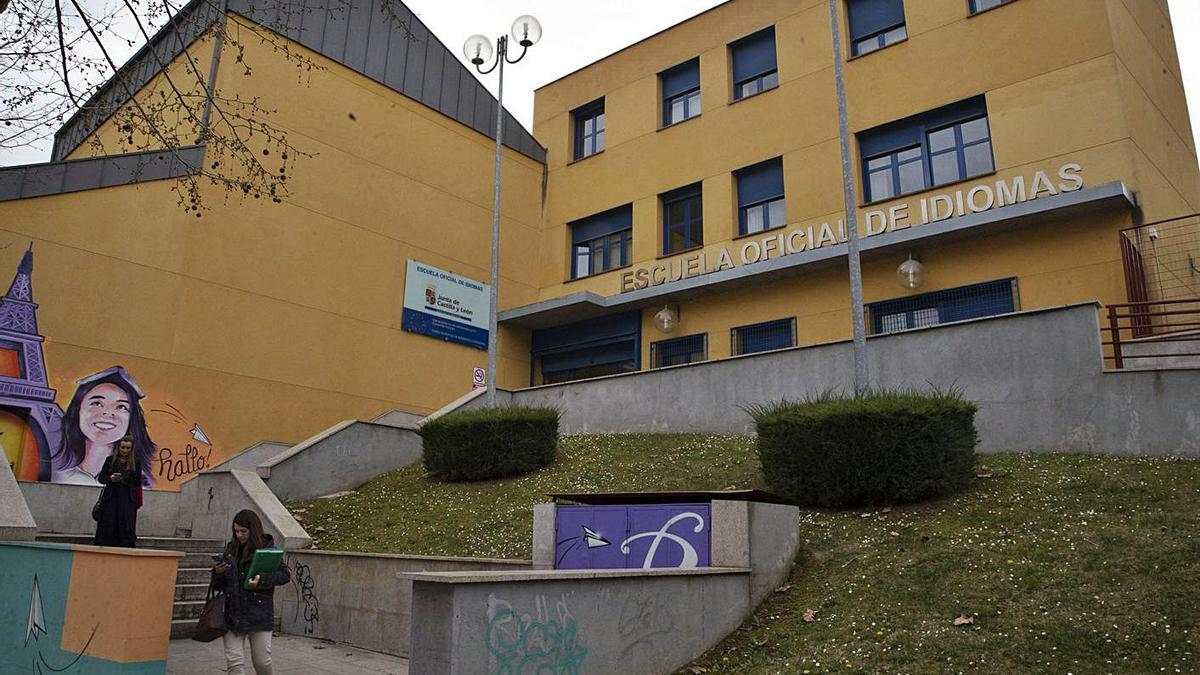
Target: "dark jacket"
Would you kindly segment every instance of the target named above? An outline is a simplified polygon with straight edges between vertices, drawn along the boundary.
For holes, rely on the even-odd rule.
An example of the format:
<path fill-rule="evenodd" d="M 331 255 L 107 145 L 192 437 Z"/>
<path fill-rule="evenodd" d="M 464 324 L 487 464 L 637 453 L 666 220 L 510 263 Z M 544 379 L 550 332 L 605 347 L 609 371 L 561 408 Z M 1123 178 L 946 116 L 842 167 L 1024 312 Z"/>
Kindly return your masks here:
<path fill-rule="evenodd" d="M 105 460 L 97 479 L 104 487 L 94 541 L 96 545 L 107 546 L 136 547 L 137 485 L 141 477 L 140 468 L 135 462 L 133 470 L 117 470 L 114 459 L 110 457 Z M 122 479 L 117 482 L 111 481 L 110 476 L 114 473 L 121 473 Z"/>
<path fill-rule="evenodd" d="M 228 629 L 240 633 L 273 629 L 273 603 L 274 587 L 290 583 L 290 574 L 285 561 L 276 572 L 262 574 L 256 590 L 243 589 L 243 575 L 242 562 L 238 557 L 238 545 L 231 540 L 224 549 L 225 561 L 230 565 L 223 574 L 211 573 L 216 590 L 222 590 L 226 593 L 225 612 L 225 622 Z M 265 532 L 263 548 L 273 548 L 273 538 Z"/>

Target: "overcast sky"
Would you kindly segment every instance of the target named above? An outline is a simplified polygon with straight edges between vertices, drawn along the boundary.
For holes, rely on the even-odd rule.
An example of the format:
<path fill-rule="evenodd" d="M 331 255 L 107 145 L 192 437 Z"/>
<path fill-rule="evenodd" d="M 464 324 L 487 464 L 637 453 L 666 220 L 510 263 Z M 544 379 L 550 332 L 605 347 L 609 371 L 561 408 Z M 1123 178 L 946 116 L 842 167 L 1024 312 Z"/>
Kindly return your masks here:
<path fill-rule="evenodd" d="M 531 14 L 538 18 L 544 29 L 543 41 L 533 47 L 522 62 L 506 69 L 505 105 L 527 128 L 531 128 L 534 89 L 630 44 L 724 2 L 715 0 L 407 0 L 407 4 L 435 34 L 462 60 L 461 45 L 470 34 L 479 33 L 492 38 L 508 32 L 513 19 L 522 14 Z M 1200 40 L 1195 39 L 1200 27 L 1200 0 L 1169 0 L 1194 133 L 1200 126 Z M 0 165 L 48 161 L 50 143 L 49 139 L 37 147 L 6 154 L 0 151 Z M 496 73 L 481 78 L 495 94 Z"/>

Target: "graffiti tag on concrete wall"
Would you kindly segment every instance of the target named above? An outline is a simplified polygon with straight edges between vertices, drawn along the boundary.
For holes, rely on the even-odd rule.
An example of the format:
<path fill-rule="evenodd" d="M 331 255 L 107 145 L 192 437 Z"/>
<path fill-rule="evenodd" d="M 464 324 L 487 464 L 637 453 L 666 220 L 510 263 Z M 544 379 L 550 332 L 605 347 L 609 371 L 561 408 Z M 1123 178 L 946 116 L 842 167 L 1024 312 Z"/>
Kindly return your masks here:
<path fill-rule="evenodd" d="M 535 614 L 521 614 L 508 602 L 490 595 L 488 599 L 488 625 L 485 639 L 489 655 L 490 672 L 496 675 L 518 675 L 532 673 L 543 675 L 579 675 L 589 650 L 578 643 L 578 627 L 563 595 L 555 604 L 553 616 L 545 596 L 536 596 Z"/>

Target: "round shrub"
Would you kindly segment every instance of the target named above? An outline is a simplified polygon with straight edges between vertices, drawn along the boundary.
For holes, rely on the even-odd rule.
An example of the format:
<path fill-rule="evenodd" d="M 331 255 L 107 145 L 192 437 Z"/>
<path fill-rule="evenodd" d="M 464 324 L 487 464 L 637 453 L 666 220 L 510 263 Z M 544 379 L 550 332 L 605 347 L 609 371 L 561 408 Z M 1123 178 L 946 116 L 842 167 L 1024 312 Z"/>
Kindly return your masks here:
<path fill-rule="evenodd" d="M 552 463 L 555 458 L 558 436 L 559 412 L 552 408 L 542 408 L 510 406 L 456 412 L 424 423 L 419 432 L 423 442 L 423 459 L 426 470 L 445 480 L 483 480 L 524 474 Z"/>
<path fill-rule="evenodd" d="M 882 392 L 859 397 L 827 395 L 797 403 L 786 402 L 747 409 L 756 421 L 758 451 L 767 485 L 776 493 L 801 506 L 844 507 L 909 502 L 959 491 L 973 481 L 978 437 L 973 419 L 978 408 L 955 393 Z"/>

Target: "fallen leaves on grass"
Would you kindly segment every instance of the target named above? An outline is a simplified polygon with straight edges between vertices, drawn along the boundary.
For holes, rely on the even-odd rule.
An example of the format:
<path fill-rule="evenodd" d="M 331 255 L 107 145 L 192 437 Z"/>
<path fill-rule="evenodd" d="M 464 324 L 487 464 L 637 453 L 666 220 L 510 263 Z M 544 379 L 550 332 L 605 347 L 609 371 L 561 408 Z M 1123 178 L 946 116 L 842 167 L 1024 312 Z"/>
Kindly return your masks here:
<path fill-rule="evenodd" d="M 815 611 L 810 608 L 805 610 L 803 614 L 802 618 L 805 623 L 811 623 L 815 621 Z"/>
<path fill-rule="evenodd" d="M 956 626 L 972 625 L 975 623 L 975 619 L 973 617 L 961 616 L 954 620 L 953 624 Z"/>
<path fill-rule="evenodd" d="M 785 593 L 791 588 L 791 584 L 787 584 L 776 588 L 774 593 Z"/>

